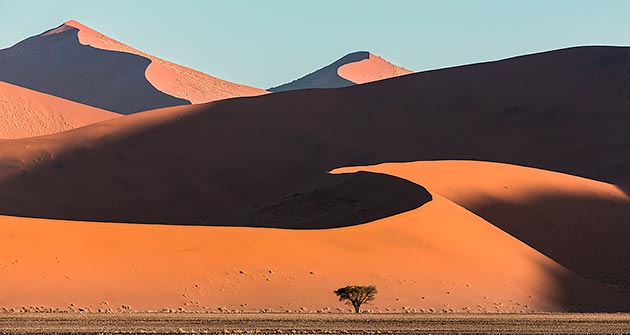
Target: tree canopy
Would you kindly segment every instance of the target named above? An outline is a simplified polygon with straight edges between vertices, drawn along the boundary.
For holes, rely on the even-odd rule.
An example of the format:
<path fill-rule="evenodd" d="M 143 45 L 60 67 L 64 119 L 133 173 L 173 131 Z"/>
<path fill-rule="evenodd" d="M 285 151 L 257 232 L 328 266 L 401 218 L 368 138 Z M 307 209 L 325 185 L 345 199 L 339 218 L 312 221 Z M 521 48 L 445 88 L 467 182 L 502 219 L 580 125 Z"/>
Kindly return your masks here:
<path fill-rule="evenodd" d="M 339 297 L 339 301 L 345 301 L 347 305 L 352 305 L 354 308 L 356 313 L 360 313 L 360 306 L 365 303 L 374 300 L 375 296 L 378 292 L 375 286 L 345 286 L 347 287 L 339 288 L 333 292 Z"/>

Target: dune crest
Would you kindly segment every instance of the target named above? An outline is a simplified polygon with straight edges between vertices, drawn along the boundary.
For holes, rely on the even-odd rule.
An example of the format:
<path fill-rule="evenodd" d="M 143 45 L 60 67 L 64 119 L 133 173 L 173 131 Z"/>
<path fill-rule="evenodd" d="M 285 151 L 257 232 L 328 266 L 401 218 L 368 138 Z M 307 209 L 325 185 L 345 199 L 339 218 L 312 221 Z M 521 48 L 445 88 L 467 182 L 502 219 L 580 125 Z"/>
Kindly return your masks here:
<path fill-rule="evenodd" d="M 367 171 L 395 174 L 425 186 L 433 192 L 445 197 L 488 221 L 583 277 L 590 278 L 622 292 L 630 293 L 630 268 L 624 265 L 630 256 L 630 250 L 627 246 L 627 238 L 630 234 L 630 227 L 626 224 L 630 218 L 630 198 L 623 189 L 615 185 L 561 173 L 506 164 L 474 161 L 427 161 L 407 163 L 386 163 L 359 169 Z M 344 168 L 333 171 L 341 172 L 357 170 Z"/>
<path fill-rule="evenodd" d="M 77 102 L 123 114 L 129 114 L 158 108 L 213 101 L 228 98 L 264 94 L 266 91 L 225 81 L 191 69 L 149 55 L 108 37 L 90 28 L 75 21 L 68 21 L 60 26 L 24 40 L 9 48 L 0 50 L 0 80 Z"/>
<path fill-rule="evenodd" d="M 172 96 L 187 100 L 194 104 L 242 96 L 253 96 L 267 93 L 266 91 L 252 87 L 233 83 L 214 77 L 193 69 L 169 62 L 160 58 L 153 56 L 133 48 L 92 29 L 74 20 L 66 21 L 62 26 L 78 29 L 79 40 L 82 44 L 105 50 L 124 52 L 135 54 L 152 60 L 145 72 L 146 78 L 159 90 Z"/>
<path fill-rule="evenodd" d="M 17 86 L 8 83 L 0 82 L 0 139 L 15 139 L 45 135 L 73 129 L 94 123 L 115 118 L 122 115 L 115 113 L 81 104 Z"/>
<path fill-rule="evenodd" d="M 335 88 L 346 87 L 412 73 L 411 71 L 388 62 L 382 58 L 374 55 L 366 51 L 361 51 L 348 54 L 334 62 L 305 76 L 288 83 L 268 89 L 273 92 L 304 89 L 323 88 Z"/>

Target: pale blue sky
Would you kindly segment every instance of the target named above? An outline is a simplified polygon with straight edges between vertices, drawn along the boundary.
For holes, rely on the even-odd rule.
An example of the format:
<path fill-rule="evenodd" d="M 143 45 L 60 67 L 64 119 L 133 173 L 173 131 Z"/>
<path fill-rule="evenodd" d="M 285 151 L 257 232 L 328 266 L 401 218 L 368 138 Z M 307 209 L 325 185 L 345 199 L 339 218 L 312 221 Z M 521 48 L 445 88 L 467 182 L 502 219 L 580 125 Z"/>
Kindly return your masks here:
<path fill-rule="evenodd" d="M 167 1 L 115 0 L 100 1 L 48 0 L 0 0 L 0 48 L 7 47 L 25 38 L 56 26 L 69 19 L 75 19 L 105 34 L 146 52 L 230 81 L 266 88 L 292 80 L 329 63 L 349 52 L 360 50 L 368 50 L 397 64 L 416 71 L 498 59 L 529 53 L 578 45 L 630 45 L 630 1 L 528 0 L 519 1 L 499 0 L 476 1 L 368 0 L 257 0 L 188 0 Z"/>

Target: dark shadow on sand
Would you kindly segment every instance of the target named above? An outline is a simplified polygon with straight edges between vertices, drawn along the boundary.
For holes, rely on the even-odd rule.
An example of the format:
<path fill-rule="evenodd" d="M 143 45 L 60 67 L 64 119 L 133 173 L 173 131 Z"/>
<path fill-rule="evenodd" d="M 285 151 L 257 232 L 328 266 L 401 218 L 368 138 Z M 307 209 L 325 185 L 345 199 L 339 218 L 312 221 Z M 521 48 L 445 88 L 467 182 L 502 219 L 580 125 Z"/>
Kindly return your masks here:
<path fill-rule="evenodd" d="M 482 197 L 478 202 L 466 204 L 466 208 L 584 278 L 590 279 L 618 291 L 624 292 L 630 296 L 630 268 L 627 261 L 630 257 L 630 249 L 627 242 L 630 237 L 630 205 L 628 201 L 591 197 L 587 195 L 555 194 L 550 192 L 530 195 L 528 201 L 511 202 L 501 199 Z M 630 298 L 627 302 L 630 308 Z"/>
<path fill-rule="evenodd" d="M 316 229 L 346 227 L 370 222 L 415 209 L 432 200 L 432 196 L 425 188 L 407 180 L 388 175 L 366 172 L 358 172 L 349 174 L 333 175 L 325 175 L 312 185 L 307 186 L 292 194 L 261 204 L 252 205 L 249 209 L 240 210 L 217 218 L 195 222 L 195 225 L 265 227 L 299 229 Z"/>

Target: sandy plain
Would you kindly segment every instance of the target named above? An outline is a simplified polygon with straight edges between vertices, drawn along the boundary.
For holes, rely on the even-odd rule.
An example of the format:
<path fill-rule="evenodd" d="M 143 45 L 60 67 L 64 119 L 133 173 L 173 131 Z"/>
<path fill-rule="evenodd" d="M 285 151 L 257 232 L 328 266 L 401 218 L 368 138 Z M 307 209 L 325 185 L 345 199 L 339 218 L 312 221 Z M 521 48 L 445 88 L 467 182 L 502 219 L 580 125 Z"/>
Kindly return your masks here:
<path fill-rule="evenodd" d="M 170 314 L 158 313 L 82 314 L 35 314 L 31 313 L 17 314 L 0 313 L 0 334 L 182 334 L 373 334 L 626 334 L 630 333 L 630 314 L 454 314 L 255 314 L 200 314 L 178 313 Z"/>

